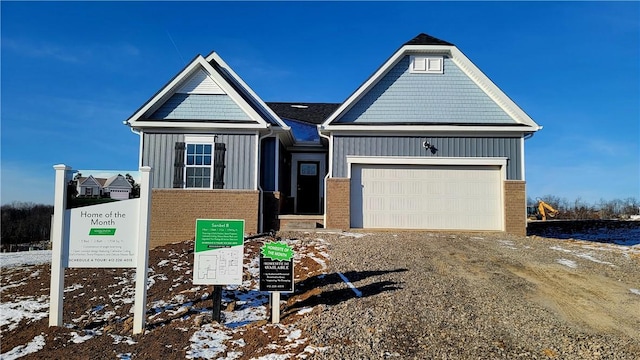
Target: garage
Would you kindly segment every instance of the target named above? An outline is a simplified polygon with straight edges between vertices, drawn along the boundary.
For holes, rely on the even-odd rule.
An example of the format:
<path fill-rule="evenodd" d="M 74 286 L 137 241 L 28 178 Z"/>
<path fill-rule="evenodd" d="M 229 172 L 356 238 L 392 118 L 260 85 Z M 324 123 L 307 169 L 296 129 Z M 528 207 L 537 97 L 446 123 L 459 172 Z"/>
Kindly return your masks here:
<path fill-rule="evenodd" d="M 352 163 L 351 168 L 350 199 L 351 228 L 386 228 L 409 229 L 458 230 L 503 230 L 503 206 L 502 186 L 503 176 L 502 166 L 494 164 L 484 165 L 470 165 L 466 164 L 454 165 L 397 164 L 362 164 Z"/>

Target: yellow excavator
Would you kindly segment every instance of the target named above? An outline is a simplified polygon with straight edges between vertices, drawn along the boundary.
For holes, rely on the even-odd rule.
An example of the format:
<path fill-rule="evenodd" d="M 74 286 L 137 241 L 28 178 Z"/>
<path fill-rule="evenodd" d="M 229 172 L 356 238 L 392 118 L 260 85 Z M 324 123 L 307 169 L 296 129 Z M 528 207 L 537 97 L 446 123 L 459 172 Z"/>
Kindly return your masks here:
<path fill-rule="evenodd" d="M 537 199 L 539 205 L 533 206 L 528 207 L 528 215 L 529 219 L 534 219 L 546 221 L 548 216 L 552 218 L 558 215 L 559 211 L 553 208 L 552 206 L 540 199 Z"/>

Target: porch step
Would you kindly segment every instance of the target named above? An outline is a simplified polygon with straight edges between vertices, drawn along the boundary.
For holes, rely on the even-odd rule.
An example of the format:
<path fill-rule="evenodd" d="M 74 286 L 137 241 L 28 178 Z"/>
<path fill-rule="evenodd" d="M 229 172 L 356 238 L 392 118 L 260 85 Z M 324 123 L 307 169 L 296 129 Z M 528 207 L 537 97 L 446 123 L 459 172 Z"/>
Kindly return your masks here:
<path fill-rule="evenodd" d="M 279 215 L 278 218 L 280 222 L 280 230 L 295 230 L 314 229 L 323 227 L 324 215 Z"/>

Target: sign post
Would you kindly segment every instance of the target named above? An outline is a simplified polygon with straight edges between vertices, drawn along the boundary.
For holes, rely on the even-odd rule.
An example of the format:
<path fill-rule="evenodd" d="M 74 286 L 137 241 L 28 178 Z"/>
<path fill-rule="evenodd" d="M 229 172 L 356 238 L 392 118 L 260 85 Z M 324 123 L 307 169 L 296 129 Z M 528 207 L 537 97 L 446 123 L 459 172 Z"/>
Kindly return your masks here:
<path fill-rule="evenodd" d="M 193 285 L 214 285 L 213 298 L 213 318 L 217 323 L 221 321 L 220 311 L 221 307 L 222 285 L 242 285 L 244 246 L 244 220 L 212 219 L 196 219 L 196 225 L 194 253 Z"/>
<path fill-rule="evenodd" d="M 63 320 L 64 268 L 67 267 L 68 255 L 68 242 L 69 226 L 68 222 L 69 218 L 67 207 L 67 185 L 71 179 L 71 167 L 61 164 L 54 166 L 55 172 L 55 187 L 53 224 L 51 232 L 52 246 L 52 260 L 51 269 L 50 292 L 49 326 L 63 326 Z"/>
<path fill-rule="evenodd" d="M 259 279 L 260 291 L 267 291 L 271 292 L 272 323 L 279 323 L 280 319 L 280 292 L 294 292 L 294 268 L 293 263 L 294 251 L 290 246 L 283 242 L 267 242 L 261 247 L 260 262 L 260 277 Z"/>
<path fill-rule="evenodd" d="M 145 185 L 140 189 L 139 216 L 139 224 L 137 237 L 136 262 L 136 273 L 134 309 L 134 315 L 133 334 L 143 333 L 146 321 L 146 297 L 147 291 L 148 269 L 149 237 L 151 201 L 151 167 L 140 167 L 141 175 L 141 183 Z"/>

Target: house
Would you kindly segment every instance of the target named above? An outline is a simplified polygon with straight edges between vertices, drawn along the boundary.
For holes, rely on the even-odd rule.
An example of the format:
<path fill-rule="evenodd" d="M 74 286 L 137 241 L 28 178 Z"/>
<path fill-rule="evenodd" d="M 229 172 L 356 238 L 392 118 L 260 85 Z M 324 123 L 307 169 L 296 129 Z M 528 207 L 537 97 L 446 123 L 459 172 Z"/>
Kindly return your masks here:
<path fill-rule="evenodd" d="M 118 174 L 107 178 L 96 178 L 92 175 L 85 177 L 79 177 L 76 182 L 77 195 L 81 197 L 107 197 L 112 199 L 121 200 L 129 199 L 132 190 L 132 186 L 123 175 Z"/>
<path fill-rule="evenodd" d="M 245 219 L 247 233 L 277 228 L 297 217 L 334 229 L 364 228 L 503 231 L 522 235 L 526 230 L 524 140 L 541 128 L 451 43 L 421 33 L 402 46 L 341 104 L 315 103 L 265 103 L 215 52 L 205 57 L 198 55 L 125 122 L 140 136 L 140 165 L 153 167 L 151 238 L 154 245 L 193 237 L 196 218 Z"/>
<path fill-rule="evenodd" d="M 105 179 L 99 178 L 94 178 L 91 174 L 87 177 L 81 177 L 77 179 L 76 184 L 76 188 L 78 196 L 89 197 L 100 197 L 102 194 L 102 189 Z"/>

